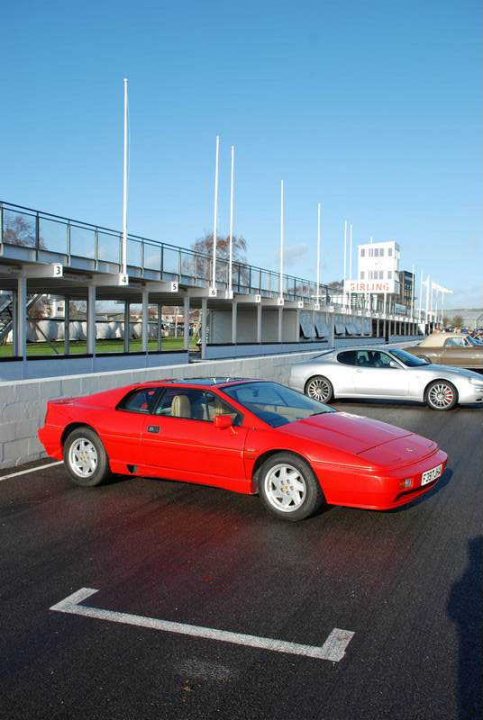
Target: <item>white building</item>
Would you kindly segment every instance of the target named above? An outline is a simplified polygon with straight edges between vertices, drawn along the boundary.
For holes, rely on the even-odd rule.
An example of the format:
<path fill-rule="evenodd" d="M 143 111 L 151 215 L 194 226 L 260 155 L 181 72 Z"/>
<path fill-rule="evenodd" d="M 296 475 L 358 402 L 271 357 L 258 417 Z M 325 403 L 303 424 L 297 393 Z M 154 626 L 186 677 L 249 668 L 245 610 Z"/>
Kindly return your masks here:
<path fill-rule="evenodd" d="M 400 305 L 400 280 L 399 276 L 400 250 L 398 243 L 394 241 L 370 243 L 358 245 L 357 252 L 358 269 L 357 267 L 357 277 L 344 280 L 344 292 L 350 305 L 388 313 L 401 312 Z"/>

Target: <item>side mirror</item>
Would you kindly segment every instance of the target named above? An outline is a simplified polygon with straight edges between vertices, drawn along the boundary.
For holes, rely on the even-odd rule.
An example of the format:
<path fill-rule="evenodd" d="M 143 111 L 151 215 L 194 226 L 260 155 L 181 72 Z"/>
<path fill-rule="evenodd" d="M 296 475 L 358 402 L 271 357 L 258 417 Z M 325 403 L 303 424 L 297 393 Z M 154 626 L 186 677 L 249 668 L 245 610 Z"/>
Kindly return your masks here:
<path fill-rule="evenodd" d="M 221 429 L 226 429 L 234 425 L 234 419 L 232 415 L 226 414 L 223 414 L 214 416 L 214 427 Z"/>
<path fill-rule="evenodd" d="M 393 360 L 392 359 L 389 363 L 389 366 L 390 368 L 399 369 L 399 365 Z"/>

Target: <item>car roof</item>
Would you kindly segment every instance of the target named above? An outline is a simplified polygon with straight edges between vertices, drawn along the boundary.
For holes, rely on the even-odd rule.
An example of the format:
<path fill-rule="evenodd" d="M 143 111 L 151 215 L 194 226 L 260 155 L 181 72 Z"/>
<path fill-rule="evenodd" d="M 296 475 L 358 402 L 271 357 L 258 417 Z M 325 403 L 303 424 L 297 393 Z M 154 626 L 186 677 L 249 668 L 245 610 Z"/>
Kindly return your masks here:
<path fill-rule="evenodd" d="M 367 351 L 365 352 L 376 351 L 387 352 L 391 352 L 392 348 L 384 346 L 378 345 L 365 345 L 361 346 L 340 347 L 327 351 L 313 359 L 318 360 L 324 357 L 329 357 L 335 354 L 338 354 L 342 352 Z"/>
<path fill-rule="evenodd" d="M 205 377 L 183 378 L 166 378 L 155 381 L 149 381 L 141 384 L 137 387 L 157 387 L 161 385 L 178 385 L 224 387 L 236 384 L 252 382 L 267 382 L 269 381 L 252 378 L 233 377 L 227 376 L 222 376 L 220 377 Z"/>
<path fill-rule="evenodd" d="M 418 344 L 424 347 L 424 346 L 439 347 L 443 346 L 447 339 L 456 338 L 465 338 L 468 333 L 458 333 L 452 332 L 450 333 L 433 333 L 429 335 Z"/>

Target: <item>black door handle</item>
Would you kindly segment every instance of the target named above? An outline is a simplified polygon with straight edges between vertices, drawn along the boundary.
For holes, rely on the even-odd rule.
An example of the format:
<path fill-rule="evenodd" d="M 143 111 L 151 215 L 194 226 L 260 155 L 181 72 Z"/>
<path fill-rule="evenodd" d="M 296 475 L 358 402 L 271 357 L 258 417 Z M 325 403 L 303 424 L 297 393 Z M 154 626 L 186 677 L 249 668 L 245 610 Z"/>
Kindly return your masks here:
<path fill-rule="evenodd" d="M 156 425 L 150 425 L 147 427 L 147 431 L 150 433 L 156 434 L 160 432 L 160 426 Z"/>

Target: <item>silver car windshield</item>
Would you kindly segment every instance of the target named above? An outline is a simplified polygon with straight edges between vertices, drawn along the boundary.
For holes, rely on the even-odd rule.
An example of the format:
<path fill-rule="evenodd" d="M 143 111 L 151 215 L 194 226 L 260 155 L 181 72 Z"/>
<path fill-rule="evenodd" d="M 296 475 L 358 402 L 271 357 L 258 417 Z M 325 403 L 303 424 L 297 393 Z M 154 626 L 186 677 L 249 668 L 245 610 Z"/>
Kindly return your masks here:
<path fill-rule="evenodd" d="M 305 419 L 313 415 L 335 412 L 332 408 L 308 397 L 296 391 L 279 384 L 270 382 L 250 382 L 223 388 L 224 393 L 238 402 L 273 427 L 278 427 L 293 422 Z"/>
<path fill-rule="evenodd" d="M 428 365 L 429 363 L 425 360 L 409 353 L 401 349 L 392 349 L 390 353 L 402 362 L 402 363 L 408 367 L 416 367 Z"/>

